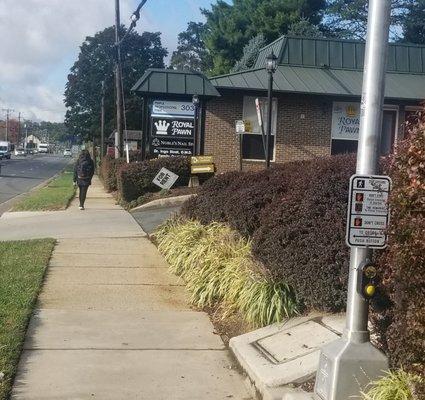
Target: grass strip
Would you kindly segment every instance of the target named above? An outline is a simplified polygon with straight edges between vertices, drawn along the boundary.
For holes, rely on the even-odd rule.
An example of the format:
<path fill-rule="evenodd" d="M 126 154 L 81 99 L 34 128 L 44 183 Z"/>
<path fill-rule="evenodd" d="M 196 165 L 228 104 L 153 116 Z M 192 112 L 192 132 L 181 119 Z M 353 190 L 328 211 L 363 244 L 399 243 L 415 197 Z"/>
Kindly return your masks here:
<path fill-rule="evenodd" d="M 4 377 L 0 384 L 0 400 L 4 400 L 8 398 L 16 371 L 28 323 L 38 295 L 46 268 L 55 244 L 54 239 L 35 240 L 10 242 L 0 242 L 0 333 L 0 372 L 4 373 Z"/>
<path fill-rule="evenodd" d="M 170 264 L 172 272 L 183 278 L 190 293 L 192 303 L 199 307 L 214 306 L 221 303 L 225 309 L 224 317 L 238 311 L 244 318 L 247 323 L 254 327 L 259 327 L 281 321 L 285 318 L 297 314 L 298 308 L 295 293 L 285 282 L 276 280 L 259 264 L 252 257 L 250 241 L 243 238 L 224 224 L 215 223 L 205 226 L 198 222 L 177 218 L 167 222 L 156 230 L 155 237 L 160 251 Z"/>
<path fill-rule="evenodd" d="M 46 186 L 32 192 L 21 201 L 16 204 L 11 211 L 53 211 L 66 209 L 73 198 L 75 194 L 75 189 L 73 186 L 73 175 L 72 168 L 70 167 L 58 176 L 58 177 L 54 179 Z"/>

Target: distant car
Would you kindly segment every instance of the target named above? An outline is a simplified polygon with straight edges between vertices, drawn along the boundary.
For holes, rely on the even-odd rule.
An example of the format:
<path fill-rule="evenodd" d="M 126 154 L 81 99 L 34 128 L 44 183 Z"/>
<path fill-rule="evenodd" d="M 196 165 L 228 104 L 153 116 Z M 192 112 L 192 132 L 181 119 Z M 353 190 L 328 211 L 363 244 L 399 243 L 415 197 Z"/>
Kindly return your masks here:
<path fill-rule="evenodd" d="M 66 149 L 65 151 L 64 149 L 63 156 L 66 157 L 72 157 L 72 153 L 70 149 Z"/>
<path fill-rule="evenodd" d="M 16 148 L 14 152 L 15 156 L 26 156 L 26 152 L 25 149 L 21 148 Z"/>

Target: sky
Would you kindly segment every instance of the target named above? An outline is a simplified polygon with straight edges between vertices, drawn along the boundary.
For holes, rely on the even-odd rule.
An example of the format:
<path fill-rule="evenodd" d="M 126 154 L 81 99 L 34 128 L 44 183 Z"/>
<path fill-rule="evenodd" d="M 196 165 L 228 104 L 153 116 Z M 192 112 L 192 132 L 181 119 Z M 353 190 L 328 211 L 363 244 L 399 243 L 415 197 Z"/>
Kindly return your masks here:
<path fill-rule="evenodd" d="M 108 26 L 114 25 L 114 0 L 0 0 L 0 36 L 2 40 L 0 51 L 0 119 L 5 119 L 5 108 L 13 109 L 12 117 L 17 118 L 19 111 L 23 119 L 63 122 L 65 109 L 63 102 L 63 95 L 68 72 L 77 57 L 80 45 L 86 37 L 92 35 Z M 147 0 L 137 27 L 138 32 L 147 31 L 162 32 L 163 45 L 171 53 L 177 47 L 177 34 L 186 29 L 187 22 L 203 20 L 199 7 L 209 8 L 213 0 Z M 137 6 L 139 0 L 121 0 L 121 22 L 128 26 L 131 14 Z"/>

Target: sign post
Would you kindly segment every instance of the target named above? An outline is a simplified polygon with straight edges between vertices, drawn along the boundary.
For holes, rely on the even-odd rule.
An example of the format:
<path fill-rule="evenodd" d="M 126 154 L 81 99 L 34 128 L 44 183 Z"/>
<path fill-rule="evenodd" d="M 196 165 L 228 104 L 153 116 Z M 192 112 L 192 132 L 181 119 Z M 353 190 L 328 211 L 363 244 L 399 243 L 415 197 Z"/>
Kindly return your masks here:
<path fill-rule="evenodd" d="M 375 177 L 379 156 L 379 148 L 382 125 L 382 116 L 388 47 L 391 4 L 391 0 L 369 0 L 368 23 L 362 96 L 360 111 L 360 126 L 357 162 L 357 174 L 351 180 L 351 195 L 354 199 L 348 214 L 350 219 L 347 231 L 347 241 L 351 246 L 346 325 L 342 338 L 322 348 L 315 384 L 315 398 L 322 400 L 346 400 L 358 396 L 371 381 L 382 375 L 382 371 L 389 369 L 386 357 L 370 343 L 370 334 L 368 330 L 368 316 L 369 302 L 366 294 L 374 292 L 368 289 L 364 293 L 360 293 L 359 286 L 363 277 L 367 275 L 372 276 L 374 271 L 372 264 L 372 250 L 377 243 L 381 249 L 385 244 L 384 234 L 376 228 L 382 226 L 386 217 L 382 204 L 389 191 L 390 181 L 383 177 Z M 381 180 L 381 190 L 375 190 L 372 179 Z M 370 211 L 371 216 L 366 215 L 365 209 Z M 368 187 L 372 192 L 365 192 Z"/>

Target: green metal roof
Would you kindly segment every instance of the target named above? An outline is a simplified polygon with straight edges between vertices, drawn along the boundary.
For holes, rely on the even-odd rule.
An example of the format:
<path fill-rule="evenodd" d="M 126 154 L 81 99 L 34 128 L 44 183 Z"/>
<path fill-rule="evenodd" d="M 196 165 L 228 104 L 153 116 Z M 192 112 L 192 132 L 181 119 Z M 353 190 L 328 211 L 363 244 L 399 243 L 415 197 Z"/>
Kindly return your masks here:
<path fill-rule="evenodd" d="M 162 69 L 148 69 L 145 73 L 133 87 L 132 90 L 140 94 L 151 95 L 155 94 L 170 95 L 189 95 L 191 96 L 195 94 L 206 97 L 218 97 L 220 95 L 216 89 L 210 82 L 206 76 L 201 73 L 195 72 L 182 71 Z"/>
<path fill-rule="evenodd" d="M 278 64 L 295 66 L 322 67 L 336 68 L 340 69 L 363 70 L 364 64 L 365 42 L 361 41 L 336 39 L 314 38 L 310 38 L 287 36 L 282 37 L 261 49 L 253 69 L 262 68 L 265 66 L 265 58 L 273 51 L 278 58 Z M 425 46 L 412 44 L 408 44 L 390 43 L 389 48 L 387 72 L 392 72 L 425 74 Z"/>
<path fill-rule="evenodd" d="M 274 91 L 312 94 L 352 96 L 361 96 L 363 75 L 362 71 L 356 70 L 308 67 L 284 65 L 279 65 L 274 77 Z M 413 100 L 425 100 L 425 74 L 393 73 L 389 72 L 386 76 L 386 89 L 385 94 L 386 98 Z M 219 89 L 260 90 L 267 90 L 268 84 L 268 74 L 265 69 L 261 68 L 216 77 L 210 79 L 211 83 Z"/>

